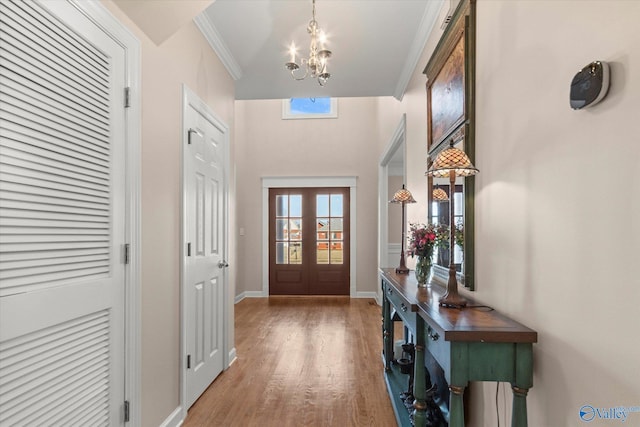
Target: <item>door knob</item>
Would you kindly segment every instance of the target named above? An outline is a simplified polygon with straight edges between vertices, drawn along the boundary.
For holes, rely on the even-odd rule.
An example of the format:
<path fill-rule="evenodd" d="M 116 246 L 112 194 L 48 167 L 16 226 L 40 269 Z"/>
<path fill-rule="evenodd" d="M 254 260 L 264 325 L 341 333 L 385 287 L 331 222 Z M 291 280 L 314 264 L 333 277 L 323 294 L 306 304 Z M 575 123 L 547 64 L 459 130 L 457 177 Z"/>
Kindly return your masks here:
<path fill-rule="evenodd" d="M 229 266 L 229 265 L 226 261 L 222 260 L 220 262 L 219 260 L 218 267 L 221 269 Z"/>

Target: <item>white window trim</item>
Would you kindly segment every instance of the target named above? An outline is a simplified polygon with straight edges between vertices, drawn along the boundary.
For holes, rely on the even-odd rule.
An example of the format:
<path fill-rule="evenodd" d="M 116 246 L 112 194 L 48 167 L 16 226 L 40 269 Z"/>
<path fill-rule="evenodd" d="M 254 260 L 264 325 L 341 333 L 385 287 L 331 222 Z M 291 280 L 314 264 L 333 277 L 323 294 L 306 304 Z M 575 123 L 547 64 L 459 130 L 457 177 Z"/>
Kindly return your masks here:
<path fill-rule="evenodd" d="M 282 119 L 286 120 L 291 119 L 319 119 L 334 118 L 338 118 L 338 98 L 330 98 L 330 112 L 326 113 L 307 113 L 295 114 L 291 112 L 290 105 L 290 99 L 282 99 Z"/>

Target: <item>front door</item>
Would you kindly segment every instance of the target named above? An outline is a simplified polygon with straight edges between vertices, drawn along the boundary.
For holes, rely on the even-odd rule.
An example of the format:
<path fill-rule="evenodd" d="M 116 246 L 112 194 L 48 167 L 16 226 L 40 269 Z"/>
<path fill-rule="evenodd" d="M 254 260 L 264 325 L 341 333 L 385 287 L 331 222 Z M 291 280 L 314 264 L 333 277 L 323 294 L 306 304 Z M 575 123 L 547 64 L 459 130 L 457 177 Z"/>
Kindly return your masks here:
<path fill-rule="evenodd" d="M 349 188 L 271 188 L 269 192 L 269 286 L 271 295 L 349 295 L 350 280 L 349 273 L 350 234 L 349 225 Z"/>
<path fill-rule="evenodd" d="M 125 259 L 125 91 L 126 69 L 124 48 L 69 2 L 1 1 L 0 6 L 0 160 L 0 425 L 124 425 Z"/>
<path fill-rule="evenodd" d="M 225 272 L 226 262 L 224 258 L 226 221 L 225 208 L 225 177 L 224 162 L 226 146 L 226 128 L 210 115 L 206 106 L 199 101 L 187 103 L 185 114 L 184 186 L 185 202 L 185 237 L 184 282 L 185 311 L 183 315 L 186 337 L 186 408 L 190 407 L 224 368 L 224 338 L 223 333 Z M 189 97 L 194 101 L 195 95 Z"/>

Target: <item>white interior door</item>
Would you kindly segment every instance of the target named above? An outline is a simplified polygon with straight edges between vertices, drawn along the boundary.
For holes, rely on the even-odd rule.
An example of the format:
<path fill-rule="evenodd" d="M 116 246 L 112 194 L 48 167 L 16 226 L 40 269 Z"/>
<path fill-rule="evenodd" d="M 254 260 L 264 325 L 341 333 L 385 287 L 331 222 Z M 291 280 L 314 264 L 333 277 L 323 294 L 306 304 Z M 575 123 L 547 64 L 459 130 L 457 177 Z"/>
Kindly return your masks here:
<path fill-rule="evenodd" d="M 124 154 L 125 126 L 124 92 L 126 71 L 124 49 L 68 2 L 4 1 L 0 3 L 0 218 L 0 425 L 122 425 L 124 421 L 124 302 L 125 268 L 124 262 L 125 204 Z"/>
<path fill-rule="evenodd" d="M 189 103 L 185 112 L 185 127 L 186 139 L 184 153 L 185 235 L 184 284 L 185 310 L 183 317 L 186 328 L 186 408 L 190 407 L 224 368 L 224 289 L 226 285 L 225 236 L 226 225 L 225 206 L 225 172 L 224 168 L 226 131 L 206 110 L 206 106 Z"/>

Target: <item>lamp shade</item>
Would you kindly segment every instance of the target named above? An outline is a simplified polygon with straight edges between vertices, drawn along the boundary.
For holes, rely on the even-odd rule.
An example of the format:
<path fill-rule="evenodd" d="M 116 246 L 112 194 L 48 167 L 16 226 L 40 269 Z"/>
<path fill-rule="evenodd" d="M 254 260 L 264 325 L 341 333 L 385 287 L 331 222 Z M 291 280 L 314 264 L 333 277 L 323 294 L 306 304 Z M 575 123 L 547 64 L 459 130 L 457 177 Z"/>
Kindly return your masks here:
<path fill-rule="evenodd" d="M 439 188 L 435 188 L 432 193 L 432 197 L 434 201 L 441 202 L 448 201 L 449 199 L 448 195 L 447 194 L 443 189 Z"/>
<path fill-rule="evenodd" d="M 395 193 L 393 198 L 388 202 L 390 203 L 416 203 L 416 201 L 409 190 L 405 189 L 405 188 L 404 184 L 402 188 Z"/>
<path fill-rule="evenodd" d="M 465 152 L 454 147 L 450 147 L 440 152 L 426 174 L 433 177 L 449 177 L 452 170 L 456 176 L 469 176 L 474 175 L 480 171 L 472 164 Z"/>

